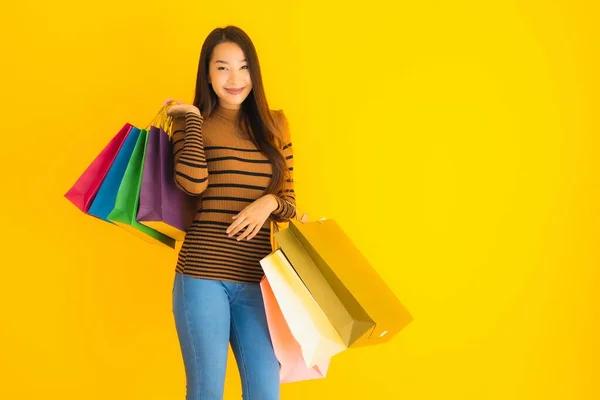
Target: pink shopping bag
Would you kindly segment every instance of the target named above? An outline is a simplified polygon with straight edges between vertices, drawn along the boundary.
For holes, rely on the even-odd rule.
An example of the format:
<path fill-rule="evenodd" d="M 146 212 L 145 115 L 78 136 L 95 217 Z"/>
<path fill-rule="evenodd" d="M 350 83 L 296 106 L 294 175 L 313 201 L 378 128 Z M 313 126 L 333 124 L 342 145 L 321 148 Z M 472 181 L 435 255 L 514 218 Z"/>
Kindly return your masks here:
<path fill-rule="evenodd" d="M 311 368 L 306 366 L 299 343 L 294 338 L 287 324 L 266 277 L 264 277 L 260 283 L 271 338 L 277 359 L 281 365 L 280 372 L 280 382 L 284 383 L 323 378 L 326 376 L 330 361 L 323 362 Z"/>
<path fill-rule="evenodd" d="M 127 136 L 132 128 L 132 124 L 126 123 L 118 133 L 117 133 L 77 180 L 64 196 L 81 210 L 87 213 L 105 177 Z"/>

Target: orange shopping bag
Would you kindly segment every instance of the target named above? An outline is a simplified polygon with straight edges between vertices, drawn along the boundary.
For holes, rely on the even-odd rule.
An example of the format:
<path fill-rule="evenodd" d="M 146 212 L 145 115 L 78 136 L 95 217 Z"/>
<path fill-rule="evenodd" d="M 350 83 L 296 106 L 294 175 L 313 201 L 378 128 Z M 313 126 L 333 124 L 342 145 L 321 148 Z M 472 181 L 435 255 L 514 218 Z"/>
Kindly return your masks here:
<path fill-rule="evenodd" d="M 280 382 L 285 383 L 322 378 L 325 377 L 329 366 L 330 360 L 326 360 L 311 368 L 307 367 L 303 357 L 301 348 L 299 344 L 294 338 L 290 329 L 276 300 L 272 289 L 266 277 L 264 277 L 260 283 L 271 338 L 277 359 L 281 365 L 280 372 Z"/>
<path fill-rule="evenodd" d="M 260 263 L 272 289 L 275 299 L 295 340 L 299 343 L 304 361 L 307 367 L 311 368 L 329 360 L 335 355 L 347 349 L 347 347 L 325 314 L 281 251 L 278 250 L 261 259 Z"/>

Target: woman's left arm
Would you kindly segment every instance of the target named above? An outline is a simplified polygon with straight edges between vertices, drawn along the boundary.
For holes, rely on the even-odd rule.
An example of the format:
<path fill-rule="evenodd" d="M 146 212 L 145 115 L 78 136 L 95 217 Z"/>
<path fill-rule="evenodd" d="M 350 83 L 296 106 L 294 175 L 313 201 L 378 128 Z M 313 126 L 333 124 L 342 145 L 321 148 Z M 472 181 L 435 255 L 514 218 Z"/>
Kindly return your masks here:
<path fill-rule="evenodd" d="M 282 137 L 282 152 L 284 156 L 288 173 L 284 180 L 281 190 L 274 196 L 277 202 L 277 207 L 271 214 L 272 219 L 277 222 L 285 222 L 296 217 L 296 199 L 294 189 L 294 156 L 289 124 L 283 110 L 278 110 L 275 115 L 275 120 L 277 125 L 280 130 Z"/>
<path fill-rule="evenodd" d="M 277 195 L 273 195 L 277 201 L 277 208 L 270 214 L 274 221 L 279 222 L 286 222 L 296 216 L 296 194 L 294 191 L 294 149 L 292 146 L 292 139 L 289 124 L 283 110 L 278 110 L 276 114 L 275 120 L 282 136 L 282 151 L 287 169 L 288 174 L 284 179 L 283 184 Z"/>
<path fill-rule="evenodd" d="M 233 221 L 226 231 L 229 237 L 233 237 L 241 231 L 244 230 L 237 238 L 237 240 L 250 240 L 258 233 L 266 220 L 270 218 L 277 222 L 286 222 L 296 216 L 296 202 L 294 189 L 293 168 L 293 152 L 290 132 L 287 120 L 282 110 L 275 112 L 275 121 L 280 132 L 282 141 L 281 149 L 285 160 L 288 174 L 284 177 L 284 181 L 282 187 L 277 194 L 268 194 L 261 197 L 249 205 L 239 213 L 232 217 Z"/>

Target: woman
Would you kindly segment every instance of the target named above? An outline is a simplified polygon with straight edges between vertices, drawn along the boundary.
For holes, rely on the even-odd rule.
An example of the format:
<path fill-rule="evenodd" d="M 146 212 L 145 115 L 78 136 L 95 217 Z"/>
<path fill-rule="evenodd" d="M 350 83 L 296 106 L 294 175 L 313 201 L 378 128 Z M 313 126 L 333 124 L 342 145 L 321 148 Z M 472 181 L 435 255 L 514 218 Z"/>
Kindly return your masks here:
<path fill-rule="evenodd" d="M 192 196 L 201 196 L 201 207 L 188 231 L 178 257 L 173 290 L 173 310 L 186 373 L 188 400 L 222 400 L 229 342 L 239 367 L 244 400 L 273 400 L 279 398 L 279 366 L 270 339 L 259 282 L 263 275 L 259 261 L 271 252 L 270 235 L 270 220 L 281 222 L 295 217 L 296 211 L 293 184 L 293 155 L 287 121 L 283 112 L 269 110 L 263 87 L 257 53 L 250 38 L 238 27 L 230 26 L 211 31 L 202 46 L 193 105 L 169 104 L 168 114 L 174 117 L 173 138 L 176 183 L 180 189 Z"/>

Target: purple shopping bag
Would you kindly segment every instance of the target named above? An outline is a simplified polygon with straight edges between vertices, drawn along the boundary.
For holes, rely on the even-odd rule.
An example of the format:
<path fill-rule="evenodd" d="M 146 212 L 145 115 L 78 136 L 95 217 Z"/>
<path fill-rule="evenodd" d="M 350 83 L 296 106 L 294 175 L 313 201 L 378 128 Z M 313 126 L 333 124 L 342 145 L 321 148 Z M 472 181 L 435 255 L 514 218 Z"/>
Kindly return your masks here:
<path fill-rule="evenodd" d="M 174 178 L 174 163 L 172 147 L 169 137 L 163 129 L 152 125 L 149 131 L 140 192 L 140 201 L 137 216 L 137 221 L 178 241 L 182 241 L 185 237 L 186 232 L 197 212 L 200 199 L 186 194 L 176 186 Z"/>

